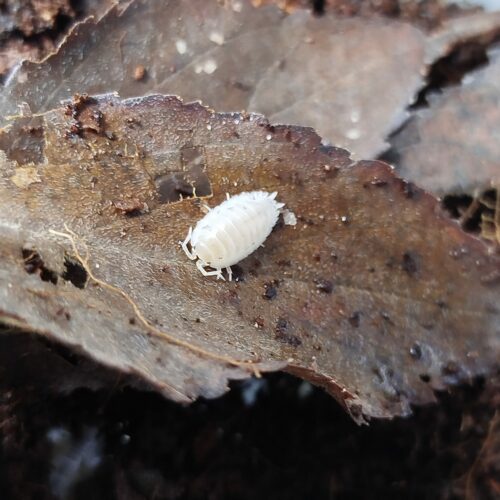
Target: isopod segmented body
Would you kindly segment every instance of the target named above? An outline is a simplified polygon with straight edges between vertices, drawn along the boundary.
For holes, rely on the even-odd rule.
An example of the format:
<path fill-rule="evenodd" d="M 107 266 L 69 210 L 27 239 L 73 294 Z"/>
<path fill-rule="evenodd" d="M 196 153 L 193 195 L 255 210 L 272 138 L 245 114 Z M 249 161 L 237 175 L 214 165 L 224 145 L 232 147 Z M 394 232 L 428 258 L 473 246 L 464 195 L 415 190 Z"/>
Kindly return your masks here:
<path fill-rule="evenodd" d="M 280 209 L 285 205 L 274 200 L 278 192 L 270 193 L 262 191 L 243 192 L 229 198 L 219 205 L 209 211 L 196 225 L 194 229 L 190 228 L 185 241 L 181 243 L 183 249 L 191 260 L 198 259 L 196 264 L 201 273 L 206 276 L 215 276 L 224 280 L 221 269 L 226 268 L 230 282 L 232 275 L 230 267 L 254 252 L 267 238 L 279 218 Z M 215 271 L 207 271 L 204 267 L 212 267 Z M 189 242 L 191 246 L 191 252 L 187 246 Z"/>

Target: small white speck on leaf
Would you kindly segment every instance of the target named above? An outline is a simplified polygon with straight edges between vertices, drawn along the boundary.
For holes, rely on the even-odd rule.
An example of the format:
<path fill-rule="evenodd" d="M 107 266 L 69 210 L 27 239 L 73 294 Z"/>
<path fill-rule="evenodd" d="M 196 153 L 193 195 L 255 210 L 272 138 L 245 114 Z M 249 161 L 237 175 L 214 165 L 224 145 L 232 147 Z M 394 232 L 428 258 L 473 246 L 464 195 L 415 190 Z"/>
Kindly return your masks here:
<path fill-rule="evenodd" d="M 232 3 L 232 10 L 238 13 L 242 11 L 243 7 L 243 5 L 241 1 L 239 0 L 233 0 Z"/>
<path fill-rule="evenodd" d="M 27 73 L 26 71 L 19 71 L 17 75 L 17 79 L 18 83 L 22 84 L 26 82 L 28 78 Z"/>
<path fill-rule="evenodd" d="M 224 35 L 221 33 L 213 31 L 214 32 L 211 32 L 209 36 L 209 40 L 218 45 L 223 45 L 224 43 Z"/>
<path fill-rule="evenodd" d="M 187 51 L 187 45 L 185 41 L 185 40 L 180 39 L 175 42 L 176 49 L 178 53 L 182 55 L 186 53 Z"/>
<path fill-rule="evenodd" d="M 345 134 L 346 137 L 351 140 L 356 140 L 360 138 L 361 136 L 361 132 L 360 130 L 356 128 L 352 128 L 352 129 L 347 130 Z"/>
<path fill-rule="evenodd" d="M 295 226 L 297 224 L 297 220 L 296 216 L 291 210 L 285 209 L 282 211 L 283 215 L 284 224 L 287 225 Z"/>
<path fill-rule="evenodd" d="M 209 59 L 204 62 L 200 64 L 195 65 L 194 70 L 196 74 L 201 74 L 199 73 L 203 72 L 210 75 L 211 74 L 215 72 L 217 68 L 217 64 L 214 59 Z"/>

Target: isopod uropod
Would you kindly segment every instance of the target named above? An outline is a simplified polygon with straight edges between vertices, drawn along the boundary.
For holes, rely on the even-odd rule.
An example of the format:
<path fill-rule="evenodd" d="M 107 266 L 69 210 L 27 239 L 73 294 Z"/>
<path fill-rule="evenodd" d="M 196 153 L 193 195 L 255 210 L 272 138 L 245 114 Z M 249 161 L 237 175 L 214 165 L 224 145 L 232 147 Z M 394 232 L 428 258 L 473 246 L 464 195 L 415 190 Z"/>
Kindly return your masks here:
<path fill-rule="evenodd" d="M 269 193 L 264 191 L 241 192 L 229 198 L 208 212 L 196 225 L 193 231 L 191 226 L 184 242 L 179 242 L 187 256 L 192 260 L 198 259 L 196 263 L 198 269 L 205 276 L 214 276 L 224 280 L 221 269 L 226 268 L 230 282 L 232 278 L 231 266 L 242 260 L 256 250 L 266 239 L 277 221 L 281 208 L 285 205 L 274 200 L 278 192 Z M 207 266 L 214 268 L 213 272 L 205 270 Z M 187 248 L 189 242 L 191 246 L 191 251 Z"/>

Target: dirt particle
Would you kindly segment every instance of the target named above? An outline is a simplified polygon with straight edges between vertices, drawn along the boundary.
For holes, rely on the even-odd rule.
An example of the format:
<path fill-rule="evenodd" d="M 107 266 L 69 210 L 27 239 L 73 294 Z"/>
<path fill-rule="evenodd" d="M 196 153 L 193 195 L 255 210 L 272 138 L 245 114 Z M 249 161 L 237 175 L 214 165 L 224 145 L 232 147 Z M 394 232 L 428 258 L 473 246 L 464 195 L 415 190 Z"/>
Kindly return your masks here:
<path fill-rule="evenodd" d="M 288 332 L 289 324 L 287 320 L 283 318 L 279 318 L 276 325 L 275 330 L 276 335 L 275 338 L 292 346 L 293 347 L 297 347 L 301 345 L 302 341 L 296 336 Z"/>
<path fill-rule="evenodd" d="M 419 344 L 417 343 L 415 343 L 410 349 L 410 355 L 413 359 L 418 360 L 420 360 L 422 357 L 422 350 Z"/>
<path fill-rule="evenodd" d="M 403 254 L 402 263 L 402 268 L 409 276 L 414 277 L 418 273 L 419 267 L 419 256 L 414 252 L 408 251 Z"/>
<path fill-rule="evenodd" d="M 316 289 L 320 292 L 328 294 L 331 294 L 333 290 L 333 284 L 331 281 L 321 278 L 317 279 L 314 280 L 314 281 L 316 285 Z"/>
<path fill-rule="evenodd" d="M 444 365 L 443 365 L 441 369 L 441 373 L 445 376 L 450 376 L 455 375 L 460 372 L 460 367 L 458 363 L 455 361 L 449 361 Z"/>
<path fill-rule="evenodd" d="M 32 136 L 39 138 L 43 137 L 43 134 L 44 130 L 42 126 L 23 126 L 22 129 L 23 132 Z"/>
<path fill-rule="evenodd" d="M 66 131 L 65 136 L 67 139 L 75 137 L 80 136 L 83 130 L 81 124 L 79 123 L 75 123 L 70 126 L 70 127 L 68 131 Z"/>
<path fill-rule="evenodd" d="M 266 299 L 269 300 L 276 298 L 278 292 L 277 289 L 278 285 L 279 287 L 279 282 L 276 280 L 271 281 L 273 282 L 268 282 L 264 284 L 264 292 L 262 296 Z"/>
<path fill-rule="evenodd" d="M 233 280 L 237 282 L 241 282 L 245 281 L 245 273 L 242 267 L 236 264 L 236 265 L 231 266 L 232 272 Z"/>
<path fill-rule="evenodd" d="M 255 328 L 259 329 L 260 330 L 264 328 L 265 323 L 263 319 L 264 318 L 258 317 L 254 319 L 254 324 Z"/>
<path fill-rule="evenodd" d="M 339 167 L 337 166 L 333 166 L 328 164 L 324 164 L 326 165 L 323 165 L 322 169 L 325 174 L 325 179 L 328 178 L 334 177 L 339 171 Z"/>
<path fill-rule="evenodd" d="M 63 307 L 61 307 L 61 308 L 57 310 L 56 315 L 59 316 L 64 316 L 64 317 L 68 322 L 71 318 L 71 316 L 69 312 Z"/>
<path fill-rule="evenodd" d="M 149 212 L 149 208 L 146 203 L 141 201 L 137 198 L 132 198 L 132 199 L 112 201 L 112 205 L 117 209 L 117 213 L 118 212 L 125 215 L 132 216 L 143 214 Z"/>
<path fill-rule="evenodd" d="M 140 120 L 134 117 L 130 117 L 125 120 L 126 124 L 131 128 L 133 128 L 136 126 L 140 126 L 141 124 Z"/>
<path fill-rule="evenodd" d="M 282 259 L 277 262 L 277 264 L 278 266 L 283 267 L 291 267 L 291 261 L 287 259 Z"/>
<path fill-rule="evenodd" d="M 380 314 L 382 318 L 386 321 L 390 323 L 392 323 L 392 321 L 390 315 L 386 311 L 382 311 Z"/>
<path fill-rule="evenodd" d="M 459 259 L 464 256 L 468 254 L 469 252 L 468 248 L 464 246 L 459 246 L 461 247 L 454 248 L 449 251 L 449 255 L 453 258 L 455 259 Z"/>
<path fill-rule="evenodd" d="M 357 328 L 359 327 L 360 323 L 361 314 L 359 311 L 355 311 L 349 318 L 349 322 L 352 327 Z"/>
<path fill-rule="evenodd" d="M 403 181 L 403 192 L 408 199 L 414 199 L 417 197 L 418 191 L 414 183 L 406 181 Z"/>
<path fill-rule="evenodd" d="M 94 124 L 96 126 L 89 125 L 88 124 L 86 128 L 94 130 L 95 132 L 100 133 L 102 130 L 103 125 L 104 121 L 104 117 L 103 113 L 99 110 L 96 110 L 91 113 L 90 118 Z"/>
<path fill-rule="evenodd" d="M 22 249 L 22 255 L 24 266 L 25 271 L 29 274 L 37 274 L 42 281 L 49 282 L 53 284 L 57 284 L 58 279 L 57 274 L 53 271 L 46 267 L 40 255 L 35 250 L 31 249 Z"/>
<path fill-rule="evenodd" d="M 139 81 L 140 81 L 144 80 L 147 74 L 146 68 L 142 65 L 137 65 L 134 70 L 134 80 Z"/>
<path fill-rule="evenodd" d="M 366 181 L 363 185 L 364 188 L 368 188 L 370 186 L 379 187 L 383 187 L 388 185 L 388 181 L 384 179 L 381 179 L 377 177 L 374 177 L 371 181 L 367 182 Z"/>

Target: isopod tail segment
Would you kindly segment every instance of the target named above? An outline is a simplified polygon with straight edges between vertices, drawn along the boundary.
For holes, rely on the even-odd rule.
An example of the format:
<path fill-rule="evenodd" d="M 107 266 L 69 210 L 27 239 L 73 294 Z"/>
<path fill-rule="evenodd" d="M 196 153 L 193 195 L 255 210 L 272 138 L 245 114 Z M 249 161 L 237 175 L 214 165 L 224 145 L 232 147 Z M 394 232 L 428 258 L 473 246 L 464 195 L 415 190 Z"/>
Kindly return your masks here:
<path fill-rule="evenodd" d="M 276 197 L 278 193 L 277 190 L 269 195 L 269 198 L 274 200 Z M 279 210 L 285 206 L 285 203 L 283 203 L 277 202 L 276 205 Z"/>

